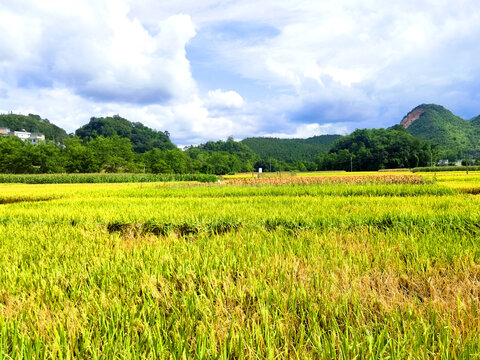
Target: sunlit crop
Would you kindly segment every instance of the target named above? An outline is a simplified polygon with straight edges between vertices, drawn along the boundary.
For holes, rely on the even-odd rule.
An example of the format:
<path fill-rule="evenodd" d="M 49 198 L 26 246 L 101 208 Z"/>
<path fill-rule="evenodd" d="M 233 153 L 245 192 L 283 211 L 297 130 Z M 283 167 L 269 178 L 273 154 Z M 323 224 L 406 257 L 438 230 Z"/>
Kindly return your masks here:
<path fill-rule="evenodd" d="M 38 184 L 55 184 L 72 183 L 118 183 L 141 182 L 157 182 L 188 181 L 211 182 L 218 180 L 215 175 L 201 174 L 137 174 L 115 173 L 95 173 L 93 174 L 0 174 L 0 183 L 15 183 Z"/>
<path fill-rule="evenodd" d="M 88 359 L 179 358 L 296 358 L 300 359 L 407 358 L 476 358 L 480 351 L 480 209 L 479 196 L 461 191 L 455 183 L 477 188 L 479 177 L 426 175 L 386 174 L 298 176 L 224 181 L 220 184 L 180 183 L 72 184 L 0 184 L 0 359 L 84 358 Z"/>
<path fill-rule="evenodd" d="M 333 176 L 329 175 L 323 175 L 318 173 L 314 176 L 309 174 L 306 176 L 287 176 L 248 178 L 236 178 L 227 180 L 229 184 L 269 185 L 301 184 L 305 185 L 316 184 L 330 184 L 334 183 L 349 184 L 363 184 L 367 183 L 390 184 L 422 184 L 426 182 L 425 178 L 418 175 L 408 174 L 394 174 L 396 175 L 382 173 L 363 175 L 337 175 Z"/>

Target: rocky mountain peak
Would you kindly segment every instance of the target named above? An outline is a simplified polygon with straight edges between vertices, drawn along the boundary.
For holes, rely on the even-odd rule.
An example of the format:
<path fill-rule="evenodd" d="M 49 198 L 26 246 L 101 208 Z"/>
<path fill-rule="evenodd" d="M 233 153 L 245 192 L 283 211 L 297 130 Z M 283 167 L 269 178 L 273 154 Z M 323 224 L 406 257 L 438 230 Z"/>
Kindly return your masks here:
<path fill-rule="evenodd" d="M 400 123 L 406 130 L 413 122 L 414 122 L 419 119 L 419 117 L 426 111 L 422 108 L 416 108 L 404 117 Z"/>

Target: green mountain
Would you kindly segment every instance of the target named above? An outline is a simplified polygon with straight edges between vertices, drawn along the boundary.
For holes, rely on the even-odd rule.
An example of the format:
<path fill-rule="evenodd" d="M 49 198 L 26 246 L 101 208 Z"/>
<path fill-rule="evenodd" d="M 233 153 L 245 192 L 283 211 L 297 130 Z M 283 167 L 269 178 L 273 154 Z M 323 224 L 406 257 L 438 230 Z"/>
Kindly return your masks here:
<path fill-rule="evenodd" d="M 475 126 L 480 128 L 480 115 L 476 117 L 475 117 L 470 120 L 471 124 L 473 124 Z"/>
<path fill-rule="evenodd" d="M 253 171 L 253 167 L 261 158 L 251 149 L 246 145 L 240 142 L 235 141 L 231 136 L 225 141 L 220 140 L 216 142 L 212 141 L 196 146 L 191 146 L 185 149 L 185 153 L 191 158 L 200 162 L 203 166 L 203 171 L 210 173 L 223 174 L 233 172 L 248 172 Z"/>
<path fill-rule="evenodd" d="M 58 142 L 68 137 L 68 135 L 65 130 L 49 122 L 49 119 L 42 119 L 39 115 L 31 114 L 26 115 L 10 114 L 2 114 L 0 117 L 0 127 L 6 127 L 13 131 L 20 131 L 24 129 L 29 132 L 36 132 L 44 134 L 46 139 Z"/>
<path fill-rule="evenodd" d="M 247 138 L 241 141 L 244 144 L 250 148 L 262 158 L 265 159 L 271 158 L 290 163 L 293 163 L 297 161 L 314 161 L 319 153 L 323 153 L 328 151 L 335 141 L 342 137 L 339 135 L 321 135 L 303 139 L 287 139 L 260 137 Z"/>
<path fill-rule="evenodd" d="M 216 152 L 222 152 L 237 156 L 241 161 L 246 162 L 253 162 L 260 160 L 258 155 L 249 147 L 243 143 L 235 141 L 231 136 L 225 141 L 220 140 L 215 142 L 214 141 L 210 141 L 204 144 L 201 144 L 197 146 L 191 146 L 186 149 L 186 153 L 191 157 L 195 159 L 199 159 L 206 154 L 209 155 Z"/>
<path fill-rule="evenodd" d="M 480 138 L 480 116 L 469 121 L 455 115 L 450 111 L 441 106 L 432 104 L 422 104 L 415 108 L 403 118 L 400 124 L 411 134 L 416 137 L 436 143 L 440 152 L 440 157 L 457 158 L 468 152 L 478 149 Z"/>
<path fill-rule="evenodd" d="M 168 132 L 162 132 L 153 130 L 138 122 L 132 122 L 115 114 L 113 117 L 102 117 L 98 118 L 92 117 L 89 123 L 76 130 L 75 134 L 83 139 L 90 138 L 95 138 L 99 136 L 108 137 L 115 135 L 130 139 L 132 143 L 134 151 L 138 153 L 142 153 L 156 148 L 163 150 L 173 149 L 177 147 L 171 142 Z"/>
<path fill-rule="evenodd" d="M 409 133 L 400 125 L 397 125 L 389 129 L 357 129 L 351 134 L 343 137 L 337 141 L 327 153 L 318 156 L 317 163 L 319 170 L 336 170 L 375 171 L 381 169 L 410 168 L 422 166 L 427 166 L 431 160 L 434 149 L 431 142 L 423 140 L 413 136 Z"/>

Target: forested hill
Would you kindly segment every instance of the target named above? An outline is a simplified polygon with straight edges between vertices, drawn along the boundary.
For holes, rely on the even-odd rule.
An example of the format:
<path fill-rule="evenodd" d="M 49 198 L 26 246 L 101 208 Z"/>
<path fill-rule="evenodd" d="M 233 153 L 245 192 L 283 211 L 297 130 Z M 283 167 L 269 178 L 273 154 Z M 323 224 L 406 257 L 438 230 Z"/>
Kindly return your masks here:
<path fill-rule="evenodd" d="M 134 151 L 138 153 L 143 153 L 154 148 L 163 150 L 173 149 L 177 147 L 171 142 L 168 132 L 155 131 L 139 122 L 132 122 L 115 114 L 113 117 L 99 117 L 101 118 L 92 117 L 89 123 L 76 130 L 75 134 L 83 139 L 94 138 L 98 136 L 109 137 L 116 135 L 121 137 L 130 139 L 132 143 Z"/>
<path fill-rule="evenodd" d="M 49 119 L 42 119 L 39 115 L 31 114 L 27 115 L 11 114 L 2 114 L 0 117 L 0 127 L 6 127 L 13 131 L 19 131 L 24 129 L 29 132 L 38 132 L 44 134 L 47 140 L 52 140 L 58 142 L 68 137 L 68 135 L 65 130 L 49 122 Z"/>
<path fill-rule="evenodd" d="M 432 104 L 422 104 L 415 108 L 405 116 L 401 123 L 408 132 L 414 136 L 422 139 L 431 141 L 437 144 L 441 157 L 458 158 L 461 154 L 478 148 L 478 144 L 480 140 L 480 120 L 478 117 L 469 121 L 455 115 L 450 111 L 441 106 Z"/>
<path fill-rule="evenodd" d="M 330 149 L 334 142 L 340 138 L 340 135 L 321 135 L 303 139 L 287 139 L 260 137 L 247 138 L 241 141 L 241 142 L 249 147 L 263 159 L 271 158 L 291 163 L 298 161 L 314 161 L 318 154 L 326 152 Z"/>
<path fill-rule="evenodd" d="M 317 159 L 317 170 L 334 170 L 373 171 L 381 169 L 410 168 L 422 166 L 426 166 L 432 163 L 436 152 L 435 145 L 428 141 L 417 138 L 408 133 L 402 126 L 397 125 L 389 129 L 357 129 L 351 134 L 343 137 L 334 144 L 328 153 L 320 154 Z"/>
<path fill-rule="evenodd" d="M 480 128 L 480 115 L 478 116 L 477 116 L 471 119 L 470 122 L 475 126 L 479 128 Z"/>

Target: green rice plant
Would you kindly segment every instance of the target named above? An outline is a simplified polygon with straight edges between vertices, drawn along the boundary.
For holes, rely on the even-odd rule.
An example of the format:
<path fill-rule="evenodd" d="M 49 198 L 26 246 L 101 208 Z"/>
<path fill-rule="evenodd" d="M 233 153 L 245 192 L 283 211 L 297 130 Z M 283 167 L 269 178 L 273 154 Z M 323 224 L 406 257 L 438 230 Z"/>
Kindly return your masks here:
<path fill-rule="evenodd" d="M 97 173 L 93 174 L 24 174 L 20 175 L 14 174 L 0 174 L 0 183 L 14 183 L 37 184 L 53 184 L 76 183 L 127 183 L 132 182 L 136 183 L 143 182 L 166 182 L 181 181 L 214 182 L 218 180 L 218 177 L 214 175 L 202 174 L 140 174 L 120 173 L 116 174 L 106 173 L 104 174 Z"/>
<path fill-rule="evenodd" d="M 432 167 L 419 167 L 411 169 L 411 171 L 415 173 L 420 172 L 450 172 L 454 171 L 458 172 L 459 171 L 463 172 L 470 171 L 480 171 L 480 166 L 438 166 L 434 166 Z"/>

